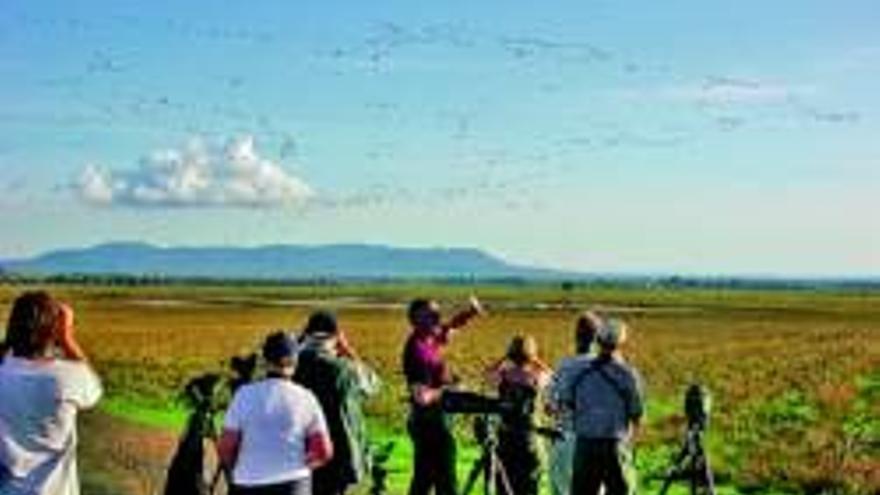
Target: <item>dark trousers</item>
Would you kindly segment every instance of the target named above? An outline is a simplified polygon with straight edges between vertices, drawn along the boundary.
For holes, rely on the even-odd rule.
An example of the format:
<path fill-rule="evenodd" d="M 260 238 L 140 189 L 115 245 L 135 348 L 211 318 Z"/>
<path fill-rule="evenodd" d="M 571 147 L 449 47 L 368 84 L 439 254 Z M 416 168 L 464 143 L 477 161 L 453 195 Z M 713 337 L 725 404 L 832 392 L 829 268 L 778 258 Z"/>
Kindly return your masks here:
<path fill-rule="evenodd" d="M 618 440 L 610 439 L 600 439 L 578 438 L 576 442 L 573 470 L 572 487 L 571 495 L 599 495 L 601 486 L 605 488 L 604 495 L 629 495 L 635 493 L 635 479 L 630 450 L 627 444 Z"/>
<path fill-rule="evenodd" d="M 409 434 L 414 448 L 414 460 L 413 475 L 409 489 L 409 495 L 429 495 L 433 489 L 435 495 L 456 495 L 456 450 L 455 441 L 450 426 L 441 415 L 431 415 L 425 418 L 413 413 L 408 423 Z"/>
<path fill-rule="evenodd" d="M 342 481 L 342 477 L 336 469 L 320 469 L 313 471 L 312 482 L 312 495 L 344 495 L 349 485 Z"/>
<path fill-rule="evenodd" d="M 312 495 L 312 485 L 310 477 L 304 479 L 282 483 L 269 485 L 249 486 L 233 485 L 230 490 L 230 495 Z"/>
<path fill-rule="evenodd" d="M 498 455 L 505 469 L 512 493 L 506 495 L 538 495 L 540 479 L 540 455 L 538 451 L 537 440 L 534 435 L 528 432 L 515 432 L 505 433 L 499 433 Z M 504 491 L 499 483 L 498 493 L 504 495 Z"/>

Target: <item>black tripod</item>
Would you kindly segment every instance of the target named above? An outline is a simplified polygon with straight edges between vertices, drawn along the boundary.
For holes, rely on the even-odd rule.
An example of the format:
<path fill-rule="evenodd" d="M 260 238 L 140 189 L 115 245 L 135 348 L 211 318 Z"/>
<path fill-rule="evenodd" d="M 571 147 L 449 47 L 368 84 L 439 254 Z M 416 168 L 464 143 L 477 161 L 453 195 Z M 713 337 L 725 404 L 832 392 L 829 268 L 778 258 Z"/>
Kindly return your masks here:
<path fill-rule="evenodd" d="M 715 495 L 715 490 L 713 476 L 703 444 L 704 424 L 697 422 L 689 425 L 684 444 L 672 467 L 667 474 L 659 495 L 665 495 L 674 480 L 685 480 L 689 482 L 691 495 L 702 494 Z"/>
<path fill-rule="evenodd" d="M 474 464 L 469 473 L 463 495 L 470 495 L 481 475 L 483 479 L 483 495 L 514 495 L 506 469 L 497 453 L 498 442 L 491 419 L 488 415 L 480 415 L 474 419 L 474 432 L 481 448 L 481 456 Z"/>

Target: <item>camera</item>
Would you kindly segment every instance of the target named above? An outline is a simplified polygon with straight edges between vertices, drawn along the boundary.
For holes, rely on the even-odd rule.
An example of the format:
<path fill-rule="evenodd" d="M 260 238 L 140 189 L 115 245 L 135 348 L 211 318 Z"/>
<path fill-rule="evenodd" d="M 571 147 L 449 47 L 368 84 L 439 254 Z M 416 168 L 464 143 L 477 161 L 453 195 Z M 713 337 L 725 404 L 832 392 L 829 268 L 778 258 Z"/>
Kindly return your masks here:
<path fill-rule="evenodd" d="M 689 428 L 701 431 L 705 429 L 707 425 L 711 408 L 711 397 L 708 389 L 698 384 L 691 384 L 687 390 L 685 396 L 684 408 Z"/>
<path fill-rule="evenodd" d="M 181 395 L 187 406 L 196 411 L 205 411 L 214 409 L 218 385 L 221 380 L 220 375 L 215 373 L 208 373 L 196 377 L 187 382 Z"/>

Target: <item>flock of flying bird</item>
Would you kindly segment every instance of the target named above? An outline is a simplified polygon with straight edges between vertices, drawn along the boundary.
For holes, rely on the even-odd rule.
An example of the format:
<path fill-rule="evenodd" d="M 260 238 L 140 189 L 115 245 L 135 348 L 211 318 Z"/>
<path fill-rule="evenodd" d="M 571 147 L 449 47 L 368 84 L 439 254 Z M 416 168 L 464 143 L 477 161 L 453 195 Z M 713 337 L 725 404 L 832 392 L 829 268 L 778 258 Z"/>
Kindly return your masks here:
<path fill-rule="evenodd" d="M 77 38 L 94 48 L 76 65 L 35 81 L 45 92 L 76 102 L 62 113 L 6 111 L 6 118 L 39 120 L 72 128 L 105 126 L 118 130 L 173 129 L 183 137 L 191 135 L 222 137 L 246 132 L 278 149 L 273 155 L 283 162 L 302 159 L 304 136 L 290 129 L 297 116 L 248 104 L 247 94 L 260 91 L 261 79 L 246 70 L 238 70 L 232 60 L 222 73 L 205 73 L 202 80 L 186 80 L 185 85 L 210 87 L 211 98 L 192 98 L 192 86 L 187 91 L 161 90 L 139 75 L 139 64 L 145 54 L 155 62 L 156 54 L 132 41 L 139 30 L 149 30 L 154 37 L 178 38 L 192 45 L 234 46 L 262 57 L 276 57 L 281 67 L 292 58 L 325 77 L 359 78 L 396 76 L 396 58 L 431 47 L 453 52 L 480 51 L 517 75 L 532 78 L 535 97 L 559 95 L 569 89 L 562 74 L 573 70 L 612 73 L 624 80 L 636 81 L 665 79 L 678 82 L 672 63 L 641 61 L 592 42 L 555 39 L 538 35 L 493 34 L 464 23 L 444 22 L 411 27 L 394 21 L 378 21 L 365 26 L 362 37 L 354 43 L 328 38 L 328 46 L 302 48 L 283 31 L 271 27 L 233 26 L 189 21 L 177 18 L 148 19 L 133 15 L 109 15 L 104 18 L 57 18 L 19 13 L 10 20 L 15 32 L 6 34 L 6 43 L 29 37 Z M 603 121 L 585 113 L 576 132 L 566 135 L 538 135 L 525 139 L 529 145 L 513 149 L 485 139 L 481 110 L 464 103 L 453 108 L 438 108 L 428 100 L 419 108 L 409 108 L 388 95 L 383 99 L 362 101 L 360 111 L 366 127 L 390 125 L 392 134 L 379 136 L 374 145 L 363 150 L 364 168 L 395 159 L 393 128 L 426 119 L 443 128 L 463 167 L 468 169 L 461 186 L 445 184 L 428 191 L 411 189 L 392 180 L 379 180 L 362 190 L 321 200 L 327 207 L 359 207 L 432 198 L 508 197 L 512 207 L 522 203 L 537 182 L 562 172 L 585 153 L 627 148 L 667 148 L 685 145 L 707 132 L 732 133 L 754 126 L 798 124 L 853 125 L 863 117 L 856 111 L 821 109 L 810 103 L 807 95 L 757 79 L 707 74 L 677 103 L 692 108 L 694 124 L 636 128 L 620 122 Z M 767 98 L 769 105 L 742 105 L 743 100 Z M 115 33 L 121 33 L 119 43 L 110 43 Z"/>

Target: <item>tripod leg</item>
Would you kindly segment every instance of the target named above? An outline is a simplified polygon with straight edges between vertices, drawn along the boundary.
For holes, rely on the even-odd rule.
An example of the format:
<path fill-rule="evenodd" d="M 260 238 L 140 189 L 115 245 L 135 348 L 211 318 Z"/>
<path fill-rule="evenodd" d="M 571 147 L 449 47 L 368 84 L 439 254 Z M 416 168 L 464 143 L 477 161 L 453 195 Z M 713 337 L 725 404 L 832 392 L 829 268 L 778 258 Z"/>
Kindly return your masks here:
<path fill-rule="evenodd" d="M 708 457 L 701 448 L 700 455 L 700 469 L 703 483 L 708 495 L 715 495 L 714 477 L 710 465 Z"/>
<path fill-rule="evenodd" d="M 488 455 L 484 453 L 473 465 L 470 471 L 462 495 L 469 495 L 473 489 L 481 475 L 485 473 L 486 465 L 488 461 Z"/>
<path fill-rule="evenodd" d="M 492 495 L 493 491 L 496 473 L 495 466 L 496 468 L 495 461 L 494 451 L 490 451 L 488 455 L 487 461 L 485 466 L 483 482 L 484 484 L 483 491 L 484 489 L 484 495 Z"/>
<path fill-rule="evenodd" d="M 493 481 L 497 482 L 501 489 L 497 495 L 516 495 L 513 490 L 507 471 L 503 463 L 497 455 L 492 455 L 492 461 L 495 466 L 494 471 Z"/>
<path fill-rule="evenodd" d="M 659 495 L 665 495 L 675 479 L 681 476 L 685 462 L 689 453 L 689 446 L 687 441 L 679 453 L 674 462 L 673 465 L 667 473 Z"/>

